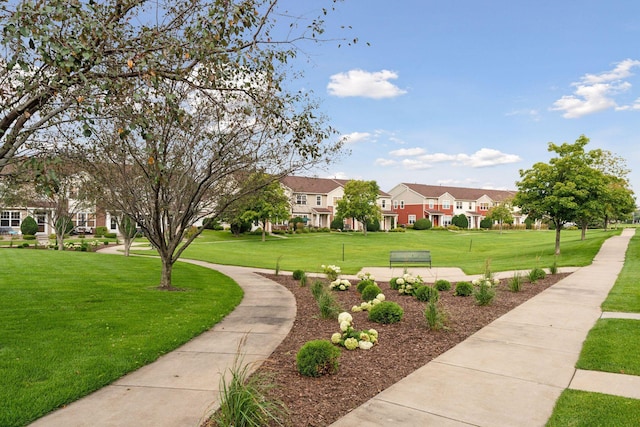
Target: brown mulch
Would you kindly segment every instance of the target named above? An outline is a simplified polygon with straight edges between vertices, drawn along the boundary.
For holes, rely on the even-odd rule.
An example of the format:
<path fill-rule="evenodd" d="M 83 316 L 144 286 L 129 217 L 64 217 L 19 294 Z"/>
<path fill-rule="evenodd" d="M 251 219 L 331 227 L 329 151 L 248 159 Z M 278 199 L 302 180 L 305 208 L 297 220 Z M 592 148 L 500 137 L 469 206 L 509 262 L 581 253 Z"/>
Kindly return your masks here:
<path fill-rule="evenodd" d="M 257 371 L 272 374 L 276 385 L 271 394 L 286 404 L 291 416 L 290 423 L 294 426 L 327 426 L 393 384 L 462 341 L 483 327 L 528 299 L 564 278 L 568 274 L 555 274 L 533 283 L 524 283 L 521 292 L 510 292 L 504 279 L 496 288 L 496 297 L 490 306 L 477 306 L 474 297 L 459 297 L 453 295 L 454 283 L 451 290 L 440 293 L 441 306 L 446 311 L 448 320 L 446 330 L 434 331 L 429 329 L 424 318 L 425 303 L 409 296 L 398 295 L 397 291 L 391 290 L 388 283 L 378 283 L 387 300 L 399 303 L 405 311 L 401 322 L 389 326 L 368 321 L 367 312 L 351 313 L 353 317 L 353 327 L 357 330 L 376 329 L 379 333 L 379 342 L 370 350 L 357 349 L 352 352 L 342 348 L 339 373 L 318 378 L 303 377 L 296 369 L 296 354 L 303 344 L 310 340 L 321 339 L 329 340 L 332 334 L 340 329 L 336 319 L 320 319 L 318 305 L 311 294 L 309 286 L 303 287 L 290 276 L 264 275 L 284 286 L 294 294 L 297 304 L 297 315 L 291 332 Z M 354 283 L 349 291 L 334 291 L 345 311 L 351 312 L 351 307 L 362 301 Z"/>

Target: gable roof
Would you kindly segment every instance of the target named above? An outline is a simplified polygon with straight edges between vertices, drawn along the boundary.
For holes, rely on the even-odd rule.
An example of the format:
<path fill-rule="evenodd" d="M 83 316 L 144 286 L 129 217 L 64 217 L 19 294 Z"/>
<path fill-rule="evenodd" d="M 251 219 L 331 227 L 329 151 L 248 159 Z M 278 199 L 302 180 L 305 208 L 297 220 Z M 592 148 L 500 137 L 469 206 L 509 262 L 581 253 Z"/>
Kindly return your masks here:
<path fill-rule="evenodd" d="M 494 201 L 501 201 L 514 197 L 516 193 L 515 191 L 507 190 L 500 190 L 473 188 L 442 186 L 418 184 L 402 183 L 408 188 L 423 197 L 428 198 L 437 198 L 446 193 L 448 193 L 457 200 L 477 200 L 486 195 Z"/>
<path fill-rule="evenodd" d="M 327 194 L 337 188 L 345 186 L 350 180 L 341 179 L 325 178 L 302 177 L 294 176 L 287 176 L 281 179 L 281 183 L 296 193 L 317 194 Z M 383 197 L 389 197 L 389 194 L 381 190 L 380 190 L 379 195 Z"/>

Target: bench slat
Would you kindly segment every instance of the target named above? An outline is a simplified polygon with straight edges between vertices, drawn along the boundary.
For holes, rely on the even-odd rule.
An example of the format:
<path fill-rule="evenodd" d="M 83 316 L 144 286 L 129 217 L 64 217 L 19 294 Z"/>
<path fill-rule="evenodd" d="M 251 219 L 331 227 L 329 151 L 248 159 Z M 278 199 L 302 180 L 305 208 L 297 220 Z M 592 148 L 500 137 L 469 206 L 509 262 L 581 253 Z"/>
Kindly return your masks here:
<path fill-rule="evenodd" d="M 424 250 L 417 250 L 415 251 L 390 251 L 390 268 L 393 263 L 428 263 L 431 269 L 431 255 L 430 251 Z"/>

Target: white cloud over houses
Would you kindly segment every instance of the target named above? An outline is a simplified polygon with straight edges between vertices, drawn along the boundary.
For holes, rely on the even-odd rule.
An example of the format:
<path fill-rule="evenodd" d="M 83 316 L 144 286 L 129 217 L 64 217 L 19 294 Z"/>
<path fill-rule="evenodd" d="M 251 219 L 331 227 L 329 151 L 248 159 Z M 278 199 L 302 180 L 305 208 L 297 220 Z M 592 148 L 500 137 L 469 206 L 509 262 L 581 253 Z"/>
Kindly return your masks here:
<path fill-rule="evenodd" d="M 571 84 L 575 89 L 572 95 L 566 95 L 555 101 L 550 110 L 563 111 L 563 118 L 578 118 L 590 114 L 610 109 L 621 110 L 637 109 L 638 101 L 632 105 L 618 105 L 615 99 L 616 95 L 629 91 L 632 86 L 629 82 L 624 80 L 634 75 L 632 71 L 635 67 L 640 67 L 640 60 L 626 59 L 616 64 L 615 69 L 598 74 L 586 74 L 578 81 Z"/>
<path fill-rule="evenodd" d="M 370 72 L 358 69 L 354 69 L 344 73 L 340 73 L 330 76 L 330 81 L 327 86 L 328 94 L 340 97 L 361 97 L 377 99 L 391 98 L 403 95 L 407 92 L 389 81 L 394 80 L 398 78 L 398 73 L 387 70 L 382 70 L 378 72 Z"/>
<path fill-rule="evenodd" d="M 424 149 L 417 147 L 416 148 L 400 149 L 389 152 L 389 155 L 393 157 L 405 157 L 398 161 L 387 159 L 378 158 L 375 162 L 376 165 L 383 166 L 389 166 L 400 165 L 404 168 L 414 170 L 427 169 L 433 167 L 433 165 L 443 163 L 449 163 L 454 166 L 465 166 L 473 168 L 481 168 L 507 164 L 516 163 L 522 160 L 520 156 L 513 154 L 504 153 L 498 150 L 487 148 L 483 148 L 472 154 L 461 153 L 455 154 L 437 153 L 427 154 Z"/>

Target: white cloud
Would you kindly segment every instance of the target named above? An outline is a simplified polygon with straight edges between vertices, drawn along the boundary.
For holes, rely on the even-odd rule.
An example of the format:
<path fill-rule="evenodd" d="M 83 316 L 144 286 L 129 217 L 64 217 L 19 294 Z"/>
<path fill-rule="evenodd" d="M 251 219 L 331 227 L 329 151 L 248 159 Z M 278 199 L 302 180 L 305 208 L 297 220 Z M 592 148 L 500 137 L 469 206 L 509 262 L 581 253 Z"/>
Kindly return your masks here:
<path fill-rule="evenodd" d="M 365 141 L 369 140 L 372 136 L 372 134 L 367 132 L 352 132 L 352 133 L 345 135 L 342 136 L 342 140 L 343 139 L 345 143 L 356 143 Z"/>
<path fill-rule="evenodd" d="M 578 82 L 571 83 L 575 88 L 573 95 L 566 95 L 557 100 L 550 109 L 556 111 L 564 111 L 563 117 L 568 118 L 577 118 L 586 115 L 609 109 L 622 110 L 635 109 L 635 105 L 625 105 L 619 106 L 615 101 L 614 96 L 620 93 L 628 91 L 631 87 L 631 83 L 623 80 L 633 75 L 632 70 L 635 67 L 640 67 L 640 61 L 636 60 L 627 59 L 619 62 L 613 70 L 604 72 L 599 74 L 587 74 Z"/>
<path fill-rule="evenodd" d="M 397 79 L 399 75 L 394 71 L 384 70 L 377 72 L 371 72 L 355 69 L 344 73 L 340 73 L 330 76 L 330 81 L 327 86 L 329 94 L 340 97 L 363 97 L 377 99 L 397 97 L 407 92 L 388 81 L 390 80 Z"/>
<path fill-rule="evenodd" d="M 337 172 L 333 174 L 326 177 L 326 178 L 331 179 L 344 179 L 342 180 L 350 179 L 347 173 L 343 172 Z"/>
<path fill-rule="evenodd" d="M 488 167 L 503 164 L 507 164 L 519 162 L 522 159 L 516 155 L 503 153 L 498 150 L 486 148 L 483 148 L 471 155 L 463 154 L 456 155 L 456 162 L 458 162 L 465 166 L 469 166 L 475 168 Z"/>
<path fill-rule="evenodd" d="M 425 149 L 417 147 L 415 148 L 411 148 L 394 150 L 388 153 L 390 154 L 390 155 L 398 157 L 415 156 L 421 155 L 425 153 Z"/>
<path fill-rule="evenodd" d="M 391 166 L 396 164 L 397 163 L 395 160 L 380 158 L 379 158 L 374 161 L 375 165 L 382 166 Z"/>
<path fill-rule="evenodd" d="M 403 159 L 401 162 L 403 168 L 410 170 L 419 170 L 431 168 L 433 166 L 430 164 L 417 159 Z"/>
<path fill-rule="evenodd" d="M 540 121 L 540 114 L 538 110 L 536 109 L 522 109 L 518 110 L 514 110 L 508 113 L 506 113 L 506 116 L 525 116 L 530 118 L 534 121 Z"/>

